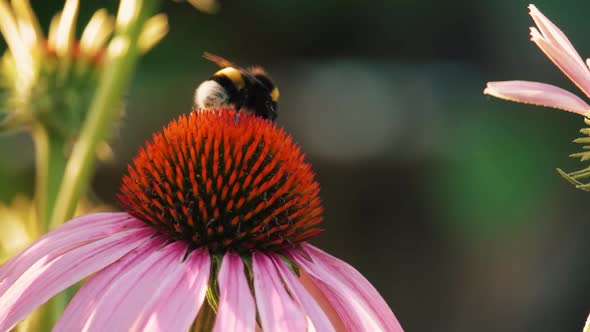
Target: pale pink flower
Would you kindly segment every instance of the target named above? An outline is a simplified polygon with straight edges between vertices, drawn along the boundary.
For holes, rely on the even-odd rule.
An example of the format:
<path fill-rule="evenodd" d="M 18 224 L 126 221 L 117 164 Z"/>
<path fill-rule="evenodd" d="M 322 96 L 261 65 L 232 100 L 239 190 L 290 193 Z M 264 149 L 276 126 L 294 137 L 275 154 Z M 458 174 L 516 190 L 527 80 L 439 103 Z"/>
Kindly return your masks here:
<path fill-rule="evenodd" d="M 69 286 L 85 278 L 90 277 L 69 304 L 54 328 L 55 331 L 185 331 L 197 323 L 216 331 L 403 331 L 391 310 L 372 285 L 354 268 L 305 242 L 321 231 L 316 227 L 322 218 L 318 184 L 303 155 L 288 135 L 271 122 L 245 114 L 223 110 L 218 112 L 194 112 L 171 123 L 138 153 L 122 183 L 120 197 L 121 206 L 128 212 L 91 214 L 70 221 L 40 238 L 0 268 L 0 331 L 8 331 L 36 308 Z M 207 313 L 215 316 L 208 326 L 204 317 Z"/>
<path fill-rule="evenodd" d="M 548 19 L 533 5 L 529 5 L 530 14 L 538 28 L 530 27 L 531 39 L 572 82 L 590 98 L 590 59 L 585 63 L 563 32 Z M 488 82 L 484 94 L 512 101 L 550 107 L 572 112 L 585 116 L 590 114 L 590 106 L 585 101 L 572 93 L 555 86 L 542 83 L 526 81 L 504 81 L 500 82 Z"/>

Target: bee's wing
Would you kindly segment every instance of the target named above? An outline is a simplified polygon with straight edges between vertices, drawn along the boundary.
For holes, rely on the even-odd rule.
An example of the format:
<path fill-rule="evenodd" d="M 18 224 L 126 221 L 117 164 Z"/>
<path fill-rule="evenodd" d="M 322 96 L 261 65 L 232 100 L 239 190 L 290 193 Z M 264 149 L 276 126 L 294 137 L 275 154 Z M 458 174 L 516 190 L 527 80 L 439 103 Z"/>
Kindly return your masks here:
<path fill-rule="evenodd" d="M 204 52 L 202 57 L 216 64 L 220 67 L 222 68 L 229 67 L 233 67 L 237 69 L 239 68 L 235 65 L 235 64 L 228 60 L 222 57 L 208 52 Z"/>
<path fill-rule="evenodd" d="M 232 67 L 240 71 L 246 80 L 250 81 L 251 83 L 255 83 L 263 86 L 263 84 L 249 71 L 222 57 L 208 52 L 204 52 L 203 55 L 204 58 L 216 64 L 221 68 Z"/>

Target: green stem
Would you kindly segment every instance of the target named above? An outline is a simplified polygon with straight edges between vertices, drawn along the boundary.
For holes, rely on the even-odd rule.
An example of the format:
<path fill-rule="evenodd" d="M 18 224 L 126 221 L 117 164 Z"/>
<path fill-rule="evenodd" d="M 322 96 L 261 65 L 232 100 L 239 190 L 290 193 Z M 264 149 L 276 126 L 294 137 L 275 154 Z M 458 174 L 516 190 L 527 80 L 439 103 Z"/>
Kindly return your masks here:
<path fill-rule="evenodd" d="M 62 313 L 70 299 L 65 291 L 57 294 L 47 302 L 38 309 L 38 317 L 36 321 L 36 325 L 31 327 L 28 331 L 50 332 L 52 328 L 57 322 Z"/>
<path fill-rule="evenodd" d="M 58 193 L 59 186 L 63 177 L 65 166 L 66 168 L 66 155 L 65 151 L 66 141 L 58 134 L 50 132 L 39 124 L 33 128 L 33 139 L 35 144 L 36 156 L 36 177 L 35 181 L 36 185 L 36 199 L 39 230 L 44 234 L 49 228 L 50 217 L 53 211 Z"/>
<path fill-rule="evenodd" d="M 202 306 L 200 311 L 197 316 L 190 331 L 193 332 L 208 331 L 212 331 L 214 326 L 215 320 L 215 312 L 213 308 L 209 302 L 205 300 Z"/>
<path fill-rule="evenodd" d="M 66 165 L 65 141 L 62 136 L 51 131 L 39 124 L 33 127 L 32 134 L 35 145 L 36 157 L 35 200 L 38 218 L 38 229 L 41 234 L 45 233 L 49 229 L 49 225 L 51 214 L 54 208 L 60 183 L 62 179 Z M 38 309 L 37 317 L 34 318 L 27 329 L 32 331 L 49 332 L 51 326 L 53 326 L 57 320 L 58 314 L 62 312 L 65 307 L 67 300 L 61 292 Z"/>
<path fill-rule="evenodd" d="M 121 102 L 122 94 L 128 85 L 140 55 L 137 44 L 140 34 L 147 19 L 156 12 L 158 1 L 154 0 L 138 1 L 137 2 L 140 7 L 138 15 L 134 21 L 118 29 L 114 39 L 127 45 L 127 49 L 120 54 L 110 58 L 105 67 L 105 71 L 100 79 L 96 94 L 90 106 L 88 116 L 82 128 L 79 139 L 74 146 L 71 156 L 66 168 L 63 181 L 59 190 L 58 198 L 55 209 L 52 214 L 50 226 L 55 227 L 72 217 L 79 198 L 89 184 L 96 158 L 96 149 L 98 145 L 107 135 L 116 116 L 117 105 Z"/>

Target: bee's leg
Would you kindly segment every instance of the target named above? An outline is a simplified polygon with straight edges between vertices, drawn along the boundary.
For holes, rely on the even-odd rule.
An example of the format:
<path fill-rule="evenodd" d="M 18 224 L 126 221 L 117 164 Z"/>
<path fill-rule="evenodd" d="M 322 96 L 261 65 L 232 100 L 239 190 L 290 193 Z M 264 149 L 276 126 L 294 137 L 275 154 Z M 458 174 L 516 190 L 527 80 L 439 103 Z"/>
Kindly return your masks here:
<path fill-rule="evenodd" d="M 241 111 L 243 104 L 241 103 L 236 103 L 234 106 L 235 111 L 234 116 L 235 122 L 238 123 L 239 123 L 239 114 Z"/>

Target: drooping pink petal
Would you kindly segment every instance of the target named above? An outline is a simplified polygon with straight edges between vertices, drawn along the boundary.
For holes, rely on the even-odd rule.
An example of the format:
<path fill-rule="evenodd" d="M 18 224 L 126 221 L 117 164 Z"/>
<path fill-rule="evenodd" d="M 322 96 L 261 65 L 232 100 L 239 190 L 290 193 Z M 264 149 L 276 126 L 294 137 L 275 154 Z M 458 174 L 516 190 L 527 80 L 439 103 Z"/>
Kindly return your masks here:
<path fill-rule="evenodd" d="M 123 230 L 132 228 L 145 227 L 145 224 L 126 213 L 97 213 L 76 218 L 64 224 L 44 235 L 35 241 L 28 247 L 0 267 L 0 295 L 25 271 L 33 264 L 42 257 L 51 254 L 55 256 L 74 248 L 118 232 Z"/>
<path fill-rule="evenodd" d="M 141 228 L 134 228 L 122 231 L 61 253 L 57 255 L 48 254 L 40 258 L 25 271 L 6 290 L 0 297 L 0 331 L 8 330 L 25 317 L 33 310 L 56 294 L 92 273 L 115 261 L 144 242 L 155 231 L 146 227 Z"/>
<path fill-rule="evenodd" d="M 316 301 L 330 320 L 336 331 L 347 331 L 349 330 L 344 322 L 328 298 L 320 288 L 316 284 L 317 282 L 303 269 L 299 269 L 299 280 L 300 282 L 306 290 Z M 298 254 L 302 254 L 302 250 L 298 250 Z M 304 258 L 303 254 L 300 258 Z"/>
<path fill-rule="evenodd" d="M 127 270 L 138 264 L 151 254 L 155 250 L 161 247 L 164 243 L 163 239 L 157 237 L 153 239 L 146 241 L 141 245 L 137 247 L 115 262 L 95 274 L 83 285 L 70 302 L 54 327 L 54 331 L 81 331 L 84 327 L 98 301 L 102 296 L 107 288 L 121 275 Z"/>
<path fill-rule="evenodd" d="M 550 107 L 572 112 L 585 116 L 590 113 L 590 106 L 580 98 L 568 91 L 552 85 L 542 83 L 526 81 L 503 81 L 499 82 L 489 82 L 483 93 L 511 101 Z"/>
<path fill-rule="evenodd" d="M 131 262 L 124 262 L 124 268 L 120 270 L 116 263 L 110 267 L 119 273 L 106 270 L 104 275 L 98 272 L 76 296 L 75 301 L 94 301 L 89 307 L 77 306 L 81 316 L 75 310 L 64 312 L 64 324 L 60 323 L 58 331 L 82 330 L 89 331 L 108 331 L 147 330 L 154 331 L 187 330 L 195 318 L 204 298 L 209 272 L 208 260 L 204 262 L 199 252 L 183 262 L 187 248 L 184 243 L 178 242 L 162 247 L 164 240 L 153 238 L 154 245 L 146 248 L 139 257 Z M 194 265 L 196 258 L 198 266 Z"/>
<path fill-rule="evenodd" d="M 338 259 L 339 264 L 346 264 L 347 268 L 341 268 L 352 275 L 346 276 L 333 266 L 331 261 L 326 261 L 325 257 L 318 255 L 316 251 L 306 250 L 314 261 L 310 262 L 294 251 L 291 252 L 291 257 L 299 266 L 303 270 L 310 275 L 318 288 L 323 292 L 346 326 L 348 330 L 357 331 L 403 331 L 397 320 L 385 302 L 368 281 L 353 268 Z M 313 246 L 306 245 L 306 249 Z"/>
<path fill-rule="evenodd" d="M 154 248 L 142 259 L 120 273 L 103 292 L 92 308 L 89 319 L 85 323 L 83 330 L 94 331 L 131 331 L 134 323 L 147 308 L 147 304 L 151 301 L 152 297 L 157 296 L 162 292 L 162 287 L 170 281 L 169 277 L 175 278 L 174 267 L 178 267 L 180 259 L 186 253 L 178 246 L 182 244 L 178 242 L 162 248 Z"/>
<path fill-rule="evenodd" d="M 256 252 L 252 256 L 253 262 L 254 286 L 257 306 L 260 317 L 261 324 L 264 331 L 305 331 L 306 327 L 306 319 L 300 308 L 291 298 L 283 286 L 281 279 L 272 261 L 263 253 Z"/>
<path fill-rule="evenodd" d="M 556 47 L 569 55 L 573 61 L 577 62 L 582 67 L 584 67 L 584 63 L 579 54 L 564 33 L 552 22 L 537 9 L 536 6 L 531 4 L 529 7 L 529 13 L 543 36 L 547 39 L 547 41 L 555 45 Z"/>
<path fill-rule="evenodd" d="M 291 270 L 289 270 L 281 258 L 274 255 L 272 259 L 283 280 L 293 296 L 302 307 L 309 320 L 310 330 L 331 332 L 329 331 L 336 331 L 332 324 L 320 306 L 311 295 L 301 284 Z"/>
<path fill-rule="evenodd" d="M 378 316 L 385 327 L 387 331 L 402 331 L 400 324 L 387 304 L 370 282 L 359 272 L 354 268 L 345 262 L 334 257 L 314 246 L 307 244 L 303 246 L 317 264 L 322 264 L 338 278 L 360 294 Z"/>
<path fill-rule="evenodd" d="M 256 324 L 256 306 L 247 281 L 242 260 L 239 255 L 228 251 L 224 256 L 217 279 L 220 293 L 217 314 L 213 332 L 235 331 L 254 331 Z"/>
<path fill-rule="evenodd" d="M 550 59 L 564 74 L 569 77 L 571 81 L 575 83 L 586 95 L 590 97 L 590 72 L 587 66 L 586 67 L 579 57 L 572 57 L 568 51 L 563 49 L 560 45 L 551 42 L 547 39 L 535 28 L 531 28 L 531 39 Z"/>
<path fill-rule="evenodd" d="M 176 287 L 171 292 L 154 303 L 156 306 L 149 309 L 148 315 L 144 315 L 146 319 L 144 325 L 143 321 L 139 321 L 135 326 L 138 331 L 184 331 L 188 330 L 194 321 L 203 303 L 208 284 L 210 269 L 210 254 L 205 250 L 194 250 L 183 264 L 183 273 Z"/>

